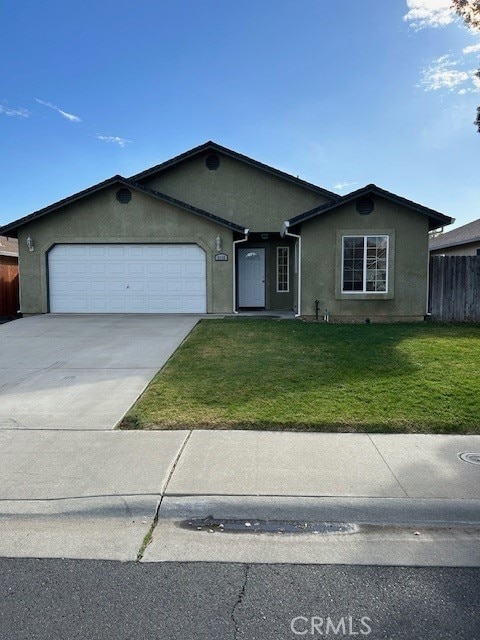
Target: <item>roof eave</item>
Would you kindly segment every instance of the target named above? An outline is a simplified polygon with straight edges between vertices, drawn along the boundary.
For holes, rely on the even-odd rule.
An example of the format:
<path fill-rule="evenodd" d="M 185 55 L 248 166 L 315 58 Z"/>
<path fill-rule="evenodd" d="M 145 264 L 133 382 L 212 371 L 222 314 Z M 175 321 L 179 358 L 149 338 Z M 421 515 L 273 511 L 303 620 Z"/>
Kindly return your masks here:
<path fill-rule="evenodd" d="M 190 213 L 204 218 L 235 231 L 241 233 L 245 233 L 245 227 L 232 222 L 214 214 L 198 208 L 139 184 L 118 174 L 100 183 L 28 215 L 0 228 L 0 235 L 4 235 L 8 232 L 12 233 L 16 233 L 19 228 L 31 222 L 54 212 L 83 198 L 96 193 L 115 184 L 122 184 L 124 185 L 178 207 Z"/>
<path fill-rule="evenodd" d="M 433 210 L 413 202 L 407 199 L 382 189 L 375 185 L 371 184 L 338 198 L 335 202 L 320 206 L 306 212 L 288 220 L 289 224 L 293 226 L 306 221 L 320 214 L 325 213 L 365 195 L 374 194 L 402 205 L 423 215 L 427 215 L 431 224 L 429 225 L 431 230 L 439 227 L 448 225 L 453 223 L 455 219 Z"/>
<path fill-rule="evenodd" d="M 8 224 L 0 227 L 0 235 L 5 235 L 10 234 L 11 237 L 17 237 L 17 230 L 26 224 L 32 221 L 54 212 L 62 207 L 73 203 L 87 196 L 95 193 L 116 183 L 122 183 L 128 185 L 129 181 L 122 176 L 116 175 L 108 179 L 56 202 Z"/>
<path fill-rule="evenodd" d="M 480 235 L 479 237 L 463 240 L 451 242 L 443 243 L 440 245 L 436 245 L 434 246 L 430 245 L 430 251 L 434 251 L 448 248 L 453 247 L 480 242 Z"/>

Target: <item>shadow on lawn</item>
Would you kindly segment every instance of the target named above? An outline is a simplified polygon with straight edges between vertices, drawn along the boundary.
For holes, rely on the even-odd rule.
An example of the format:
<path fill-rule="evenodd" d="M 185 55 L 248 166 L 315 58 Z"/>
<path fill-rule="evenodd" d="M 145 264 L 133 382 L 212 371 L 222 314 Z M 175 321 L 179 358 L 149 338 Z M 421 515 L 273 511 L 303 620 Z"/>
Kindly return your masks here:
<path fill-rule="evenodd" d="M 221 428 L 221 422 L 208 420 L 207 413 L 225 416 L 224 424 L 229 428 L 328 430 L 365 430 L 366 424 L 359 412 L 358 419 L 321 420 L 315 421 L 295 418 L 294 403 L 317 403 L 335 401 L 341 410 L 352 413 L 352 405 L 361 412 L 362 402 L 365 407 L 393 395 L 396 403 L 403 395 L 405 404 L 414 401 L 407 394 L 419 393 L 418 402 L 422 402 L 422 394 L 439 394 L 439 403 L 454 391 L 446 380 L 444 364 L 438 358 L 438 340 L 450 340 L 444 344 L 451 351 L 458 347 L 451 344 L 451 337 L 480 339 L 480 327 L 459 325 L 405 324 L 334 325 L 285 321 L 243 320 L 237 323 L 209 321 L 201 324 L 173 357 L 166 371 L 158 376 L 140 402 L 122 422 L 122 428 L 142 428 L 146 425 L 142 415 L 148 401 L 151 406 L 157 393 L 158 409 L 168 415 L 168 406 L 162 405 L 164 390 L 177 384 L 173 401 L 199 411 L 195 426 L 205 428 Z M 384 418 L 375 422 L 374 411 L 367 430 L 374 432 L 407 430 L 405 424 L 386 426 Z M 274 407 L 268 420 L 260 407 L 275 404 L 279 417 L 276 425 Z M 399 345 L 408 339 L 415 339 L 415 348 L 400 349 Z M 423 383 L 418 377 L 425 365 L 425 359 L 429 362 Z M 252 420 L 244 414 L 247 406 L 252 407 Z M 161 420 L 161 428 L 170 428 L 168 421 Z M 458 358 L 466 357 L 459 346 Z M 447 425 L 442 431 L 450 431 Z"/>

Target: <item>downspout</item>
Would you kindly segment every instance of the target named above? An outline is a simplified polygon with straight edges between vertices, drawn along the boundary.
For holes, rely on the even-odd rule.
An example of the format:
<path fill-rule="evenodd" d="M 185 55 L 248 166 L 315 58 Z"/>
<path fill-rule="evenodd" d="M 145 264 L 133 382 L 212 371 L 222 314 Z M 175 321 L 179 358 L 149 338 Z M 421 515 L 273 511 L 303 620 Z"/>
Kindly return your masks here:
<path fill-rule="evenodd" d="M 236 261 L 237 257 L 236 252 L 236 245 L 248 241 L 249 229 L 244 229 L 244 238 L 239 240 L 233 241 L 233 270 L 232 268 L 233 274 L 233 313 L 238 315 L 238 311 L 236 308 L 237 301 L 236 300 Z"/>
<path fill-rule="evenodd" d="M 430 314 L 430 288 L 431 284 L 430 279 L 431 263 L 432 257 L 430 252 L 430 248 L 428 245 L 427 256 L 428 254 L 427 261 L 427 274 L 426 306 L 426 310 L 424 318 L 428 318 Z"/>
<path fill-rule="evenodd" d="M 298 243 L 298 265 L 297 306 L 297 312 L 294 317 L 301 317 L 301 295 L 302 273 L 302 246 L 301 235 L 292 233 L 288 231 L 289 223 L 288 221 L 284 221 L 281 233 L 282 237 L 288 236 L 289 237 L 296 238 Z"/>

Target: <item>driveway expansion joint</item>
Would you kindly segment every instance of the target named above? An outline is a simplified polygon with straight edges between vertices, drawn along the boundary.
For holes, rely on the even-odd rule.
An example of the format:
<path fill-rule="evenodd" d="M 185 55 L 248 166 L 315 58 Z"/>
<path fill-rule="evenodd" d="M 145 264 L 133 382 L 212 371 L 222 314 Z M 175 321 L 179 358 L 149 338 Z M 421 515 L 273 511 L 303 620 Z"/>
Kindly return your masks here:
<path fill-rule="evenodd" d="M 410 497 L 409 495 L 401 483 L 389 464 L 383 454 L 378 447 L 372 438 L 370 434 L 367 434 L 367 436 L 370 441 L 375 448 L 376 450 L 387 467 L 397 483 L 407 498 Z"/>

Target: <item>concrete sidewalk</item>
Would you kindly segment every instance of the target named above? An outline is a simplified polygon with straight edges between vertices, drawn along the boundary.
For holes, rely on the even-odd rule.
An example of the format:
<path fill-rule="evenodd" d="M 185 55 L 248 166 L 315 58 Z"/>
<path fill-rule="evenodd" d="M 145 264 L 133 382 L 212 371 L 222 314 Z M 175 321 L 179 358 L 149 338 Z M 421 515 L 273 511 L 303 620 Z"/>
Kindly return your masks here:
<path fill-rule="evenodd" d="M 480 452 L 480 436 L 379 435 L 229 431 L 114 432 L 0 431 L 0 555 L 135 560 L 141 548 L 144 561 L 201 560 L 256 562 L 295 562 L 480 566 L 480 466 L 463 462 L 458 454 Z M 261 520 L 347 523 L 352 531 L 347 535 L 223 533 L 218 529 L 198 528 L 187 523 L 209 517 L 219 522 L 235 519 L 252 525 Z M 143 549 L 144 536 L 153 532 L 151 543 Z"/>

